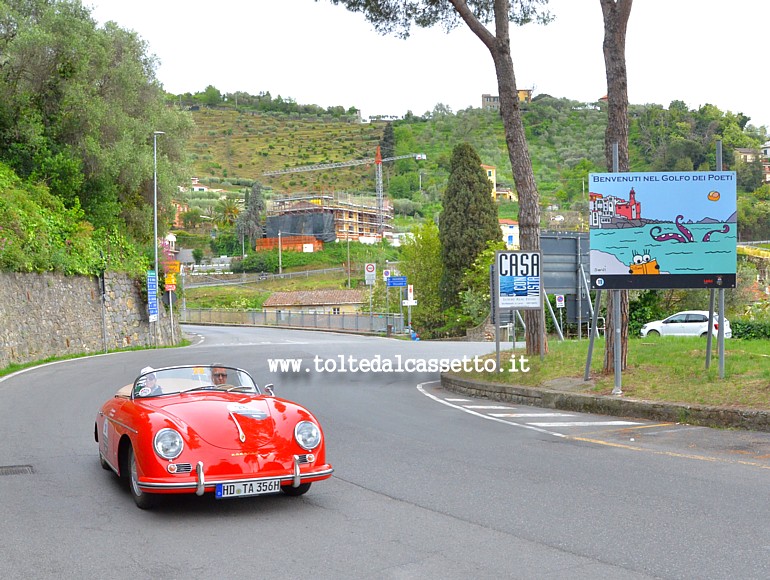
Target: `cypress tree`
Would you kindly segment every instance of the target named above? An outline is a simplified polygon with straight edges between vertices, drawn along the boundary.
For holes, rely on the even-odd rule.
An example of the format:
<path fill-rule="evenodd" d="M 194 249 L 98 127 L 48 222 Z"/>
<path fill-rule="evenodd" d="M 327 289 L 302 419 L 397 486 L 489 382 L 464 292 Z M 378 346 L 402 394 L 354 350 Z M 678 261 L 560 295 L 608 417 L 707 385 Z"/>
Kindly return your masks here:
<path fill-rule="evenodd" d="M 380 144 L 381 154 L 383 158 L 395 157 L 395 138 L 392 123 L 387 123 L 383 131 L 383 135 Z"/>
<path fill-rule="evenodd" d="M 439 230 L 444 268 L 441 284 L 442 303 L 447 307 L 459 305 L 459 293 L 463 272 L 471 266 L 476 258 L 486 247 L 488 241 L 498 241 L 501 237 L 496 206 L 492 197 L 492 184 L 481 165 L 480 157 L 468 143 L 455 146 L 451 160 L 450 173 L 443 201 L 443 210 L 440 216 Z"/>

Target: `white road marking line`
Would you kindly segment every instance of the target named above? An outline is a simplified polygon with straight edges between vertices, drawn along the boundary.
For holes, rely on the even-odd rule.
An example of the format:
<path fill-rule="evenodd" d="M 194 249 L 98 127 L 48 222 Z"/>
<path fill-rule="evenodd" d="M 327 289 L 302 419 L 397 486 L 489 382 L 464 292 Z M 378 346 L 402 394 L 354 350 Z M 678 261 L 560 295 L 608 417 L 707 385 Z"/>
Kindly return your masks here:
<path fill-rule="evenodd" d="M 491 416 L 503 418 L 503 417 L 516 418 L 524 418 L 547 417 L 570 417 L 574 416 L 573 414 L 559 413 L 490 413 Z"/>
<path fill-rule="evenodd" d="M 504 406 L 482 405 L 464 405 L 463 407 L 467 409 L 492 410 L 513 410 L 513 408 L 509 406 Z"/>
<path fill-rule="evenodd" d="M 642 423 L 626 421 L 598 421 L 594 422 L 588 421 L 577 421 L 575 422 L 538 422 L 526 423 L 529 425 L 540 427 L 582 427 L 605 426 L 638 425 Z"/>
<path fill-rule="evenodd" d="M 448 398 L 445 400 L 452 402 L 467 402 L 471 401 L 469 399 L 457 398 Z"/>
<path fill-rule="evenodd" d="M 453 404 L 425 391 L 423 385 L 439 383 L 439 381 L 429 381 L 429 382 L 418 384 L 416 387 L 421 393 L 437 402 L 472 415 L 485 419 L 497 422 L 505 425 L 518 427 L 546 434 L 559 438 L 569 439 L 567 435 L 542 429 L 537 427 L 511 421 L 507 421 L 468 409 L 458 405 Z"/>

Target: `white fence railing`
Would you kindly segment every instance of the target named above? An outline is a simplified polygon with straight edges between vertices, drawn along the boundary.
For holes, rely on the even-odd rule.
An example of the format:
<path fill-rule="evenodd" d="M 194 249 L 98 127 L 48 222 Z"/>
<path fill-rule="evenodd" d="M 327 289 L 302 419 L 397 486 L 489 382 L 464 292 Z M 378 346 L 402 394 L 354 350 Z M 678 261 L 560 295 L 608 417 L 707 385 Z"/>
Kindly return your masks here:
<path fill-rule="evenodd" d="M 220 271 L 212 271 L 196 270 L 185 272 L 183 279 L 183 284 L 185 288 L 192 288 L 210 286 L 249 284 L 268 281 L 276 279 L 303 278 L 331 273 L 345 272 L 345 268 L 337 267 L 339 268 L 331 268 L 278 274 L 256 273 L 236 273 Z"/>
<path fill-rule="evenodd" d="M 184 308 L 179 311 L 180 323 L 199 324 L 231 324 L 249 326 L 270 326 L 309 329 L 381 334 L 400 334 L 405 332 L 403 315 L 392 313 L 342 313 L 338 314 L 311 312 L 304 312 L 207 309 L 194 309 Z"/>

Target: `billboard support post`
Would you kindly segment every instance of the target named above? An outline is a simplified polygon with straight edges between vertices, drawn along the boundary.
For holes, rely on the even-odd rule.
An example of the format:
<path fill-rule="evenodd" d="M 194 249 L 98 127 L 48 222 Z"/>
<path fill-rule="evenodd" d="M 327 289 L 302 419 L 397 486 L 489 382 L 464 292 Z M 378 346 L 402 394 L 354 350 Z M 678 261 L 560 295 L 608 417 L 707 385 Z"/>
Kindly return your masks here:
<path fill-rule="evenodd" d="M 596 302 L 593 309 L 591 325 L 589 333 L 589 345 L 586 366 L 584 376 L 584 381 L 588 381 L 590 377 L 590 369 L 592 360 L 592 356 L 595 339 L 597 332 L 597 323 L 598 315 L 601 305 L 601 300 L 602 290 L 596 290 Z"/>

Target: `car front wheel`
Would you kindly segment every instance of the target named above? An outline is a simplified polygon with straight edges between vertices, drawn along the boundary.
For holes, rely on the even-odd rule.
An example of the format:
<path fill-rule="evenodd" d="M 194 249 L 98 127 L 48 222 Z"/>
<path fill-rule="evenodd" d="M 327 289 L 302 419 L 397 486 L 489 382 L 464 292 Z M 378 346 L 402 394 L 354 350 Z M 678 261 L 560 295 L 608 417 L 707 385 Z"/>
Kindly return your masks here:
<path fill-rule="evenodd" d="M 300 485 L 297 487 L 292 487 L 291 485 L 283 486 L 282 485 L 281 489 L 286 495 L 293 496 L 300 496 L 306 493 L 311 487 L 311 483 L 305 483 Z"/>
<path fill-rule="evenodd" d="M 135 455 L 133 447 L 129 447 L 128 452 L 129 478 L 129 489 L 136 505 L 141 509 L 150 509 L 156 505 L 158 500 L 157 495 L 144 492 L 139 488 L 138 481 L 138 473 Z"/>
<path fill-rule="evenodd" d="M 648 330 L 647 336 L 660 336 L 660 333 L 656 330 L 650 330 L 649 332 Z"/>

